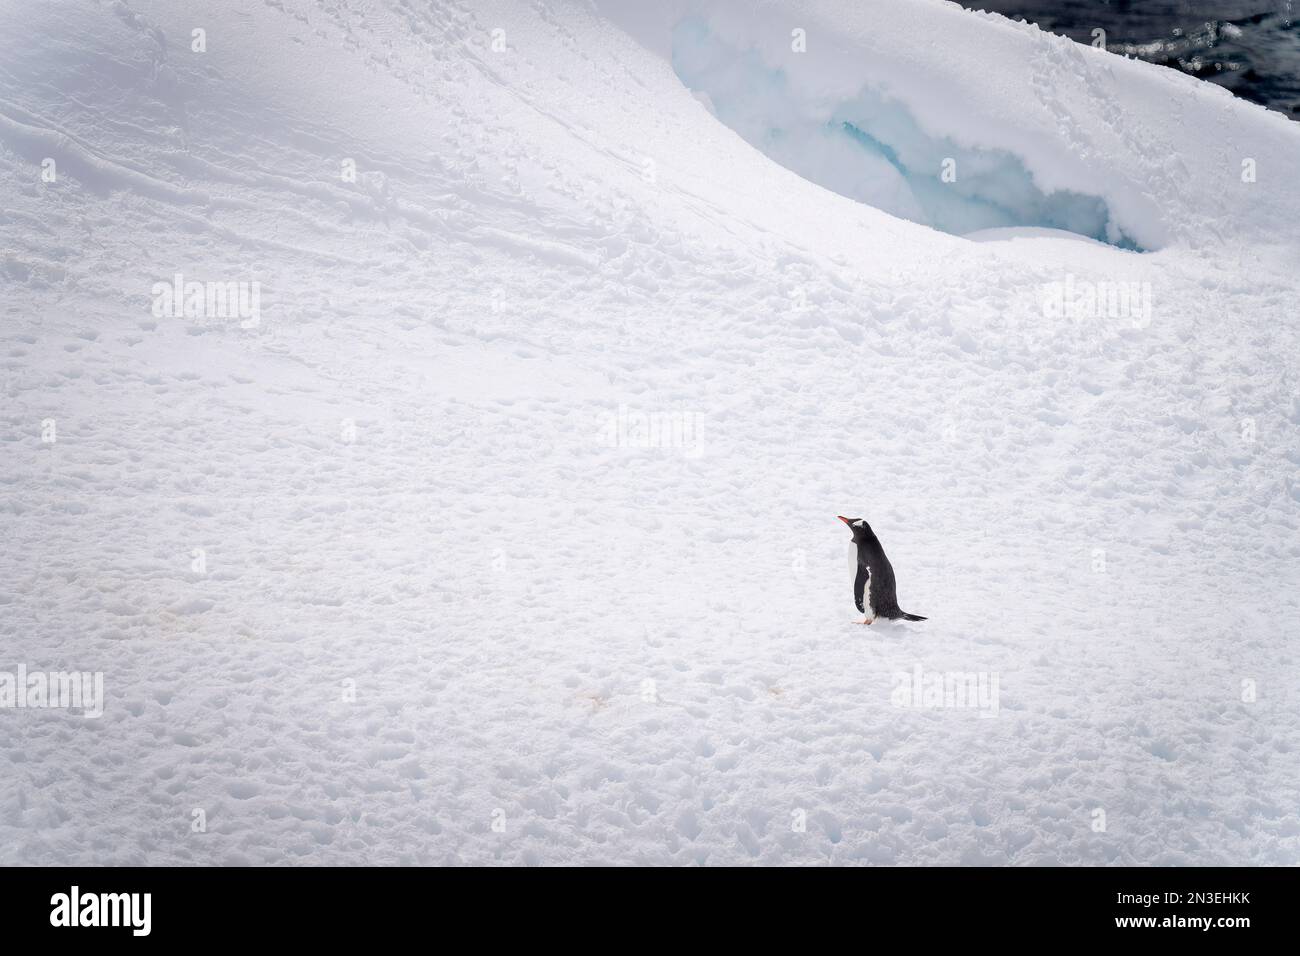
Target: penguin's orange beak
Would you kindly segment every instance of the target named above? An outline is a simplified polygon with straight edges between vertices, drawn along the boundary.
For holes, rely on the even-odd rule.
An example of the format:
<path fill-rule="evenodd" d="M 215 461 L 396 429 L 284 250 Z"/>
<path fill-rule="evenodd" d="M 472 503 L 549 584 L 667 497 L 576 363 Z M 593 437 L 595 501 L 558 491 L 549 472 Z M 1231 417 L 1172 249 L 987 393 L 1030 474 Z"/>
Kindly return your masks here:
<path fill-rule="evenodd" d="M 847 525 L 851 525 L 851 520 L 843 516 L 836 515 L 836 517 Z"/>

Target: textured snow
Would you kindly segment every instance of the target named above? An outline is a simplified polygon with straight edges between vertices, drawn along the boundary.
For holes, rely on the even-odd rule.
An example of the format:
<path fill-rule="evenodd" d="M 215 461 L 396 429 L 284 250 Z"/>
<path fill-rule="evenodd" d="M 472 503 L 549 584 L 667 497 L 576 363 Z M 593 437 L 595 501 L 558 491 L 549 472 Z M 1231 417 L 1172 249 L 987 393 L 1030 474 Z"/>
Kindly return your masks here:
<path fill-rule="evenodd" d="M 1092 50 L 1003 19 L 921 0 L 853 4 L 230 2 L 131 1 L 0 6 L 0 440 L 0 669 L 103 671 L 104 714 L 0 709 L 0 863 L 1300 864 L 1300 694 L 1293 646 L 1300 592 L 1300 385 L 1297 381 L 1300 127 L 1177 73 Z M 1022 215 L 964 240 L 801 178 L 719 118 L 730 108 L 788 107 L 793 129 L 867 94 L 931 142 L 1007 157 L 1025 174 L 992 182 L 1095 198 L 1142 254 L 1060 231 L 1070 225 Z M 683 23 L 705 24 L 716 45 L 782 72 L 790 97 L 708 100 L 679 77 L 672 50 Z M 891 557 L 903 606 L 929 621 L 859 626 L 847 530 L 836 514 L 864 515 Z M 260 284 L 258 319 L 154 315 L 152 288 L 184 281 Z M 1066 286 L 1097 294 L 1124 282 L 1150 290 L 1151 315 L 1046 315 L 1044 298 Z M 901 702 L 915 675 L 980 675 L 997 708 Z M 789 50 L 794 28 L 807 30 L 808 53 Z"/>

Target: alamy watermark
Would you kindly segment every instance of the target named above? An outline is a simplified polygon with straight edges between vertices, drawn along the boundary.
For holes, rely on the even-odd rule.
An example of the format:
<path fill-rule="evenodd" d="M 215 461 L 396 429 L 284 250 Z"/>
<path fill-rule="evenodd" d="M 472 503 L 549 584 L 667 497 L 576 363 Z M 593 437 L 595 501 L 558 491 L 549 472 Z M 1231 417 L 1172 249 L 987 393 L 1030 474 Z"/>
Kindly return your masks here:
<path fill-rule="evenodd" d="M 899 671 L 893 674 L 893 688 L 890 699 L 892 706 L 921 709 L 966 708 L 979 710 L 979 717 L 997 717 L 999 712 L 999 677 L 998 673 L 975 672 L 924 671 L 918 663 L 911 672 Z"/>
<path fill-rule="evenodd" d="M 1066 274 L 1064 281 L 1047 283 L 1041 289 L 1040 303 L 1044 317 L 1050 319 L 1065 319 L 1083 323 L 1113 323 L 1130 328 L 1146 328 L 1152 320 L 1152 283 L 1145 281 L 1093 281 L 1076 279 L 1073 274 Z"/>
<path fill-rule="evenodd" d="M 82 892 L 78 885 L 72 885 L 68 893 L 56 893 L 50 897 L 51 910 L 49 922 L 52 927 L 128 927 L 136 937 L 148 936 L 151 931 L 151 892 L 113 893 Z"/>
<path fill-rule="evenodd" d="M 100 718 L 104 712 L 103 672 L 28 672 L 26 665 L 19 664 L 16 672 L 0 671 L 0 708 L 66 709 L 75 708 L 82 709 L 84 718 Z"/>
<path fill-rule="evenodd" d="M 601 430 L 604 442 L 611 447 L 646 449 L 653 448 L 682 450 L 689 458 L 702 453 L 701 424 L 699 414 L 690 411 L 648 412 L 634 410 L 625 405 L 619 405 L 617 412 L 606 413 Z"/>
<path fill-rule="evenodd" d="M 261 284 L 257 281 L 233 281 L 229 282 L 186 280 L 182 273 L 176 273 L 171 282 L 155 282 L 151 288 L 153 316 L 160 318 L 238 319 L 242 328 L 254 328 L 260 324 Z"/>

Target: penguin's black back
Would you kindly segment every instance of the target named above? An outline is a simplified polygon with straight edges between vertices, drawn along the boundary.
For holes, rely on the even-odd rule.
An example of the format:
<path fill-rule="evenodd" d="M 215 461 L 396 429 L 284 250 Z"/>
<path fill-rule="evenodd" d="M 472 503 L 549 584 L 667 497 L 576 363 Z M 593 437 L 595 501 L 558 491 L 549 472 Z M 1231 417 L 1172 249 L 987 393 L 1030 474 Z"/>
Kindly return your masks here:
<path fill-rule="evenodd" d="M 858 570 L 854 582 L 854 598 L 858 608 L 868 614 L 868 619 L 864 622 L 869 624 L 874 617 L 915 621 L 925 621 L 925 617 L 902 611 L 897 602 L 895 574 L 892 567 L 878 539 L 865 519 L 853 519 L 838 514 L 837 517 L 851 528 L 857 551 Z M 869 601 L 870 607 L 864 607 L 864 597 Z"/>
<path fill-rule="evenodd" d="M 865 538 L 858 545 L 859 563 L 866 565 L 870 573 L 868 583 L 871 607 L 876 616 L 892 619 L 902 617 L 904 612 L 898 607 L 894 571 L 878 539 L 873 532 L 868 531 Z"/>

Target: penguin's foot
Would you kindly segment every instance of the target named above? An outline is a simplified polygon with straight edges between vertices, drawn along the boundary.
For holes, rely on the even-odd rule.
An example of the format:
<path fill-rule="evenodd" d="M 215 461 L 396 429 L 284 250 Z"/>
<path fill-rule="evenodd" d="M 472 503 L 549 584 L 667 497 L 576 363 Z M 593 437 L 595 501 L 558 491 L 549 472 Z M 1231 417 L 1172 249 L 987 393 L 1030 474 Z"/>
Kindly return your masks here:
<path fill-rule="evenodd" d="M 865 618 L 861 623 L 863 625 L 871 625 L 874 621 L 874 616 L 869 618 Z"/>

